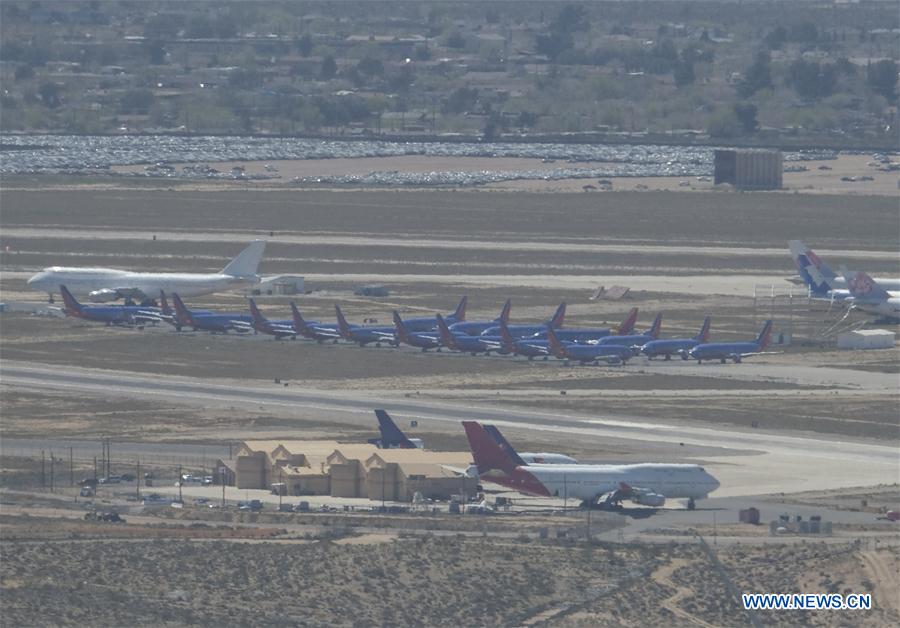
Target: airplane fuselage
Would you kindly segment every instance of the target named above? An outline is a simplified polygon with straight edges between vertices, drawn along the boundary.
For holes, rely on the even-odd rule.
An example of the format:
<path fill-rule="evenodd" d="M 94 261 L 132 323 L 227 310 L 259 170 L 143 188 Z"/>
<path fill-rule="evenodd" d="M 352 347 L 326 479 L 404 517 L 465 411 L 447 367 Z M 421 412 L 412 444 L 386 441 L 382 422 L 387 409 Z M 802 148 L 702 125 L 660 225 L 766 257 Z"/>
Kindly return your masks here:
<path fill-rule="evenodd" d="M 607 328 L 591 328 L 573 329 L 568 329 L 556 330 L 557 338 L 562 342 L 587 343 L 594 342 L 611 335 L 611 330 Z M 543 340 L 547 340 L 547 332 L 546 328 L 534 336 L 530 339 Z"/>
<path fill-rule="evenodd" d="M 718 360 L 732 359 L 736 361 L 740 361 L 740 357 L 746 354 L 756 353 L 760 351 L 760 345 L 756 342 L 736 342 L 732 343 L 713 343 L 699 344 L 689 351 L 689 356 L 694 359 L 703 360 L 720 359 Z"/>
<path fill-rule="evenodd" d="M 699 344 L 699 340 L 689 338 L 677 339 L 653 340 L 649 341 L 641 347 L 641 351 L 649 357 L 678 355 L 687 356 L 687 352 Z"/>

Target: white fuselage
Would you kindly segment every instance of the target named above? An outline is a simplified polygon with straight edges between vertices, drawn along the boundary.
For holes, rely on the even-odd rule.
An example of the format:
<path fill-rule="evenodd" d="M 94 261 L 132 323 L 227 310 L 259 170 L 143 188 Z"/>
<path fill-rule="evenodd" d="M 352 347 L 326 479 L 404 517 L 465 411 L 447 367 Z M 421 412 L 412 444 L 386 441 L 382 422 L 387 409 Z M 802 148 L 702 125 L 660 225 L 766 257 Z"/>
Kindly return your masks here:
<path fill-rule="evenodd" d="M 258 284 L 261 279 L 257 276 L 238 277 L 221 273 L 166 273 L 134 272 L 105 268 L 49 267 L 30 278 L 27 283 L 29 288 L 50 294 L 59 293 L 59 285 L 64 285 L 77 297 L 90 297 L 91 293 L 103 290 L 138 290 L 151 298 L 157 298 L 161 290 L 167 294 L 176 293 L 183 297 L 188 297 L 239 289 Z"/>
<path fill-rule="evenodd" d="M 621 488 L 623 484 L 635 489 L 649 490 L 669 498 L 703 498 L 720 486 L 719 482 L 700 466 L 691 464 L 644 463 L 631 465 L 541 465 L 522 468 L 526 470 L 538 479 L 552 495 L 580 499 L 592 499 Z"/>
<path fill-rule="evenodd" d="M 556 453 L 541 453 L 523 452 L 518 454 L 523 461 L 529 465 L 538 464 L 552 464 L 556 465 L 563 464 L 578 464 L 577 460 L 567 455 Z"/>

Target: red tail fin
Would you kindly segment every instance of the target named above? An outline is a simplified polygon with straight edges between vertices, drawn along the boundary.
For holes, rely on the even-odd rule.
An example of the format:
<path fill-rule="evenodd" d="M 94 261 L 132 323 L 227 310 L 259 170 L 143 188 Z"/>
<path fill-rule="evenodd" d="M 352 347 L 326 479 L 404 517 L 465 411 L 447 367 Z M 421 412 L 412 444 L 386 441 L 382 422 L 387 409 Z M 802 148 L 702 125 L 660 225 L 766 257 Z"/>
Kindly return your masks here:
<path fill-rule="evenodd" d="M 499 322 L 501 321 L 508 324 L 511 307 L 511 299 L 507 299 L 502 308 L 500 315 L 497 320 Z"/>
<path fill-rule="evenodd" d="M 771 319 L 766 321 L 757 339 L 757 342 L 759 346 L 759 351 L 763 351 L 770 345 L 773 326 L 773 322 Z"/>
<path fill-rule="evenodd" d="M 549 320 L 548 326 L 552 328 L 557 329 L 563 326 L 565 317 L 566 309 L 566 305 L 563 301 L 558 307 L 550 321 Z"/>
<path fill-rule="evenodd" d="M 548 343 L 551 354 L 560 359 L 567 357 L 567 353 L 565 348 L 559 340 L 553 328 L 549 328 L 548 331 Z"/>
<path fill-rule="evenodd" d="M 710 330 L 711 322 L 711 317 L 707 315 L 704 320 L 699 333 L 697 339 L 699 343 L 704 344 L 708 342 Z"/>
<path fill-rule="evenodd" d="M 342 337 L 347 340 L 352 340 L 351 333 L 351 329 L 342 312 L 339 305 L 335 304 L 335 308 L 338 325 L 339 330 Z"/>
<path fill-rule="evenodd" d="M 290 306 L 291 304 L 292 316 L 295 330 L 301 332 L 306 330 L 307 326 L 306 322 L 301 315 L 297 306 L 295 302 L 291 301 Z"/>
<path fill-rule="evenodd" d="M 167 315 L 173 313 L 167 301 L 164 291 L 160 289 L 160 308 L 162 313 Z"/>
<path fill-rule="evenodd" d="M 619 326 L 617 335 L 628 335 L 632 333 L 638 314 L 638 307 L 633 307 L 629 313 Z"/>
<path fill-rule="evenodd" d="M 395 309 L 393 312 L 393 320 L 395 328 L 395 332 L 397 339 L 403 342 L 407 342 L 407 337 L 408 339 L 406 328 L 398 312 Z"/>
<path fill-rule="evenodd" d="M 261 331 L 268 325 L 268 321 L 262 314 L 258 308 L 253 298 L 249 298 L 249 303 L 254 330 Z"/>
<path fill-rule="evenodd" d="M 60 285 L 60 292 L 62 296 L 64 304 L 64 311 L 67 316 L 77 317 L 81 315 L 83 310 L 82 306 L 64 285 Z"/>
<path fill-rule="evenodd" d="M 658 313 L 650 329 L 647 333 L 651 338 L 656 339 L 659 337 L 662 319 L 662 313 Z"/>
<path fill-rule="evenodd" d="M 193 317 L 189 309 L 185 305 L 177 293 L 172 294 L 174 304 L 175 306 L 176 318 L 179 324 L 193 326 Z"/>
<path fill-rule="evenodd" d="M 515 353 L 515 341 L 510 333 L 506 321 L 500 321 L 501 339 L 502 339 L 504 351 L 508 353 Z"/>
<path fill-rule="evenodd" d="M 453 314 L 454 319 L 458 322 L 465 320 L 467 303 L 467 297 L 465 294 L 461 299 L 456 309 Z"/>
<path fill-rule="evenodd" d="M 480 473 L 485 473 L 492 470 L 498 470 L 510 474 L 515 470 L 516 466 L 509 456 L 489 435 L 479 423 L 472 421 L 462 421 L 473 456 L 474 461 Z"/>
<path fill-rule="evenodd" d="M 455 339 L 447 326 L 443 317 L 437 313 L 436 317 L 442 343 L 451 349 L 457 350 L 458 348 L 456 344 Z"/>

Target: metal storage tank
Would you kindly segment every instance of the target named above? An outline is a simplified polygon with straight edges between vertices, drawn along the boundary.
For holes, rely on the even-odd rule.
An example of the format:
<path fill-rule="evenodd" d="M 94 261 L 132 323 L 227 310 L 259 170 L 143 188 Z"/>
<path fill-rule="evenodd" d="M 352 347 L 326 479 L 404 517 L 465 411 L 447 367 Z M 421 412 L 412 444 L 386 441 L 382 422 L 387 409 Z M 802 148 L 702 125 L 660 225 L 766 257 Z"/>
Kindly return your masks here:
<path fill-rule="evenodd" d="M 777 150 L 747 149 L 725 149 L 714 151 L 714 180 L 716 184 L 729 183 L 740 189 L 758 190 L 777 189 L 781 188 L 783 184 L 783 157 L 781 151 Z"/>

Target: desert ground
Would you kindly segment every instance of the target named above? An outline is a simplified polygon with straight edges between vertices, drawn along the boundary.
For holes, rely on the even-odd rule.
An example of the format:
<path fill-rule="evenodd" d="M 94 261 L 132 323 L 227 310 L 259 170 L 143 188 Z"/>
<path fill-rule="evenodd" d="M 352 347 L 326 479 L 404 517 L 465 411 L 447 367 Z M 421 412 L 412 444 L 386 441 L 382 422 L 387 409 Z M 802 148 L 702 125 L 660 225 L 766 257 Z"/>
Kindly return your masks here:
<path fill-rule="evenodd" d="M 868 168 L 844 155 L 828 170 L 786 174 L 789 191 L 750 194 L 701 189 L 705 183 L 614 181 L 613 191 L 519 185 L 473 190 L 329 190 L 229 183 L 190 184 L 158 180 L 10 177 L 1 189 L 0 292 L 12 311 L 0 315 L 0 537 L 3 543 L 0 592 L 11 625 L 253 623 L 428 625 L 739 625 L 747 622 L 693 534 L 715 535 L 715 511 L 723 528 L 715 553 L 739 592 L 874 592 L 873 611 L 760 614 L 766 625 L 894 625 L 897 621 L 897 527 L 874 517 L 897 506 L 900 349 L 848 352 L 834 348 L 834 330 L 873 325 L 867 316 L 807 300 L 794 275 L 785 240 L 802 237 L 825 259 L 884 276 L 900 276 L 900 217 L 889 181 L 881 192 L 857 193 L 872 182 L 837 184 L 827 178 Z M 336 535 L 304 534 L 296 520 L 215 519 L 194 509 L 180 522 L 112 494 L 96 507 L 122 509 L 128 524 L 86 522 L 69 486 L 51 493 L 39 482 L 41 450 L 112 437 L 122 448 L 227 446 L 245 439 L 332 438 L 354 442 L 374 435 L 373 407 L 386 407 L 402 420 L 419 419 L 417 434 L 436 450 L 465 448 L 460 418 L 491 419 L 515 442 L 534 451 L 563 451 L 592 462 L 670 461 L 703 463 L 722 481 L 721 498 L 691 520 L 679 505 L 646 519 L 626 517 L 603 529 L 601 540 L 539 539 L 533 527 L 521 536 L 499 524 L 439 534 L 447 520 L 409 534 L 389 525 Z M 353 322 L 451 311 L 463 293 L 469 298 L 468 319 L 492 319 L 511 297 L 513 322 L 545 320 L 561 300 L 568 304 L 566 327 L 615 325 L 636 306 L 641 330 L 662 310 L 664 337 L 693 335 L 708 312 L 716 341 L 751 338 L 767 317 L 792 341 L 735 365 L 633 360 L 624 366 L 565 367 L 561 362 L 272 339 L 261 335 L 212 335 L 163 326 L 127 330 L 27 312 L 48 310 L 46 296 L 27 291 L 26 278 L 47 265 L 74 265 L 202 272 L 219 270 L 253 237 L 269 241 L 261 273 L 305 276 L 305 294 L 258 296 L 265 315 L 287 319 L 292 298 L 309 318 L 332 322 L 337 302 Z M 772 538 L 761 528 L 738 528 L 736 508 L 766 503 L 767 512 L 823 512 L 842 526 L 828 542 Z M 279 166 L 284 177 L 319 171 L 398 169 L 396 162 L 344 164 L 333 161 Z M 217 294 L 192 300 L 190 306 L 241 310 L 244 294 Z M 597 286 L 629 286 L 622 300 L 589 299 Z M 359 297 L 353 289 L 368 283 L 384 284 L 390 297 Z M 189 460 L 159 455 L 161 474 Z M 76 460 L 80 475 L 90 470 L 89 453 Z M 440 164 L 409 164 L 403 167 L 436 169 Z"/>

